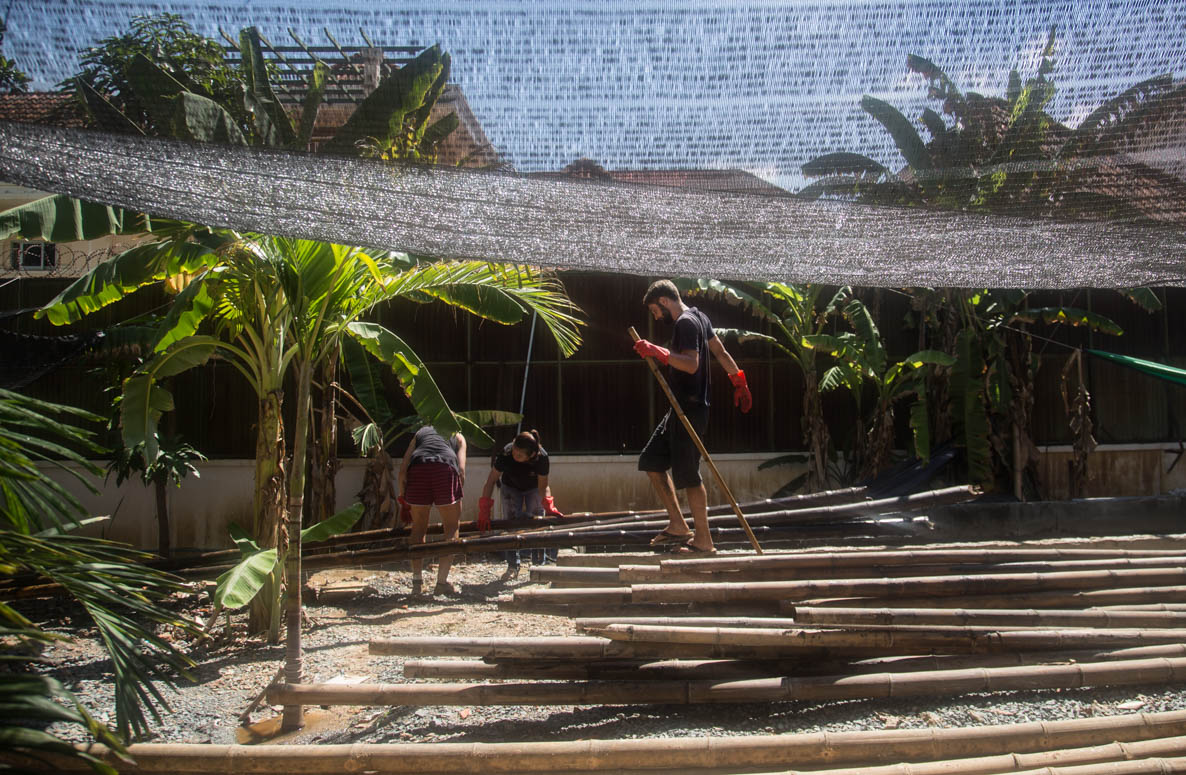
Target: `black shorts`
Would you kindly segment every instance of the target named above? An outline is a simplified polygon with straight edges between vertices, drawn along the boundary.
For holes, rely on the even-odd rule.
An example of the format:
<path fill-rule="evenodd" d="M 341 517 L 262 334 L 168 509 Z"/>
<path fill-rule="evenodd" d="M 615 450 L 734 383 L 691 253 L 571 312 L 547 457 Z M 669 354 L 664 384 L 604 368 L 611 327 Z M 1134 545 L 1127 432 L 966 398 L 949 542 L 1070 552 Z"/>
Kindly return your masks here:
<path fill-rule="evenodd" d="M 638 470 L 646 472 L 659 472 L 671 470 L 673 486 L 679 490 L 700 485 L 701 479 L 699 471 L 700 451 L 673 410 L 669 410 L 658 424 L 639 457 Z M 703 440 L 707 426 L 709 408 L 700 404 L 685 409 L 685 414 L 698 435 Z"/>

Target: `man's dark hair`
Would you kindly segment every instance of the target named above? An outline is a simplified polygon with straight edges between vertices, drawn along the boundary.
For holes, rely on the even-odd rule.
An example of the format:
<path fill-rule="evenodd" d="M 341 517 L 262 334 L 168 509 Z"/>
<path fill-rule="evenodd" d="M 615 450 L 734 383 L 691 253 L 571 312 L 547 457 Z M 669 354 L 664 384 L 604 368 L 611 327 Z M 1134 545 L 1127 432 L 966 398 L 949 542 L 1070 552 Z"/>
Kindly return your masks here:
<path fill-rule="evenodd" d="M 671 299 L 677 302 L 682 301 L 678 290 L 672 281 L 664 279 L 653 282 L 648 288 L 644 296 L 643 302 L 645 306 L 653 303 L 657 303 L 659 298 L 664 297 Z"/>

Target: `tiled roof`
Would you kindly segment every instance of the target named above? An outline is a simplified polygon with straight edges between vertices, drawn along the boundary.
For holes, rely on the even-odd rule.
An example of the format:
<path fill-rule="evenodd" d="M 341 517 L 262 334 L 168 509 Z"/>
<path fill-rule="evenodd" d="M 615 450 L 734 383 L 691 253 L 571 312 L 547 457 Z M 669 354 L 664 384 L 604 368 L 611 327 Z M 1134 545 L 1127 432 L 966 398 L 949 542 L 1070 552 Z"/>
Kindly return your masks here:
<path fill-rule="evenodd" d="M 559 180 L 583 179 L 693 189 L 697 190 L 783 196 L 790 195 L 787 191 L 743 170 L 662 169 L 658 170 L 604 170 L 601 166 L 589 159 L 580 159 L 567 166 L 564 171 L 528 173 L 530 177 Z"/>
<path fill-rule="evenodd" d="M 71 95 L 62 93 L 35 92 L 31 93 L 0 95 L 0 120 L 74 128 L 84 127 L 84 113 L 80 106 Z"/>

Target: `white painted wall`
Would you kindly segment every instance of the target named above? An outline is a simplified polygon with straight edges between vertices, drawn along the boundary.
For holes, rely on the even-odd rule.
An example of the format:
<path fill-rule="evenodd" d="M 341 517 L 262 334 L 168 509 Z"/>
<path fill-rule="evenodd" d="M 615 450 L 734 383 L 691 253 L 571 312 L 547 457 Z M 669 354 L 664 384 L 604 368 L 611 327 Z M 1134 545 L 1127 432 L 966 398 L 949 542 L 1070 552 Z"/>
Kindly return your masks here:
<path fill-rule="evenodd" d="M 179 488 L 169 488 L 173 548 L 180 551 L 231 548 L 226 529 L 232 520 L 247 527 L 251 521 L 253 460 L 217 460 L 199 462 L 200 478 L 187 478 Z M 549 482 L 558 507 L 563 513 L 658 508 L 658 502 L 645 475 L 636 470 L 636 455 L 600 455 L 596 456 L 553 456 Z M 87 533 L 125 542 L 152 551 L 157 547 L 157 530 L 152 491 L 135 480 L 116 488 L 113 478 L 106 486 L 99 480 L 100 495 L 89 494 L 77 480 L 57 467 L 45 466 L 43 470 L 75 495 L 93 515 L 112 515 L 108 523 L 89 529 Z M 795 467 L 785 466 L 757 472 L 758 464 L 774 455 L 760 454 L 723 454 L 713 458 L 733 493 L 740 502 L 765 498 L 800 472 Z M 464 490 L 464 519 L 475 519 L 478 499 L 489 470 L 488 455 L 470 458 Z M 339 509 L 353 504 L 362 485 L 365 460 L 344 458 L 337 479 Z M 707 487 L 709 503 L 727 502 L 706 464 L 700 468 Z"/>
<path fill-rule="evenodd" d="M 232 520 L 247 527 L 251 521 L 253 460 L 218 460 L 200 463 L 200 479 L 189 478 L 169 492 L 174 548 L 180 550 L 210 550 L 231 547 L 226 528 Z M 550 483 L 558 508 L 565 513 L 658 508 L 658 502 L 645 475 L 637 471 L 635 455 L 595 455 L 587 456 L 553 456 Z M 56 467 L 47 465 L 42 469 L 73 492 L 94 515 L 112 515 L 112 521 L 89 531 L 151 551 L 158 545 L 152 492 L 135 481 L 116 487 L 113 480 L 97 495 L 89 494 L 75 479 Z M 1102 445 L 1093 457 L 1099 464 L 1120 457 L 1135 463 L 1151 456 L 1160 460 L 1159 477 L 1125 474 L 1127 485 L 1119 480 L 1105 484 L 1112 495 L 1156 495 L 1186 488 L 1186 460 L 1173 465 L 1179 451 L 1175 444 L 1133 444 L 1125 445 Z M 780 466 L 760 472 L 756 467 L 774 454 L 721 454 L 713 458 L 738 502 L 764 499 L 803 470 L 798 466 Z M 471 457 L 464 489 L 464 519 L 475 519 L 478 499 L 489 470 L 488 455 Z M 365 460 L 344 458 L 337 480 L 339 510 L 353 503 L 362 484 Z M 710 505 L 727 502 L 706 464 L 701 466 Z M 1053 465 L 1069 453 L 1066 447 L 1051 447 L 1041 450 Z M 1133 466 L 1107 465 L 1123 473 Z M 1132 491 L 1137 484 L 1149 491 Z"/>

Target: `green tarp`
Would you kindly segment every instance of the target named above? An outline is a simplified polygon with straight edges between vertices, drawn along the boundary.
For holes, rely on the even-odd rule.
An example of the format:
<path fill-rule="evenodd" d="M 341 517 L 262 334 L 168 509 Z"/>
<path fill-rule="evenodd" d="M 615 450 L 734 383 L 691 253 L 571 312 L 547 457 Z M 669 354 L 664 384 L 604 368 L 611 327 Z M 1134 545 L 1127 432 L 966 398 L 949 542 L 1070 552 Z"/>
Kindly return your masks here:
<path fill-rule="evenodd" d="M 1186 369 L 1178 368 L 1155 362 L 1098 350 L 1089 349 L 1086 351 L 1091 354 L 1137 370 L 1153 377 L 1186 386 Z"/>

